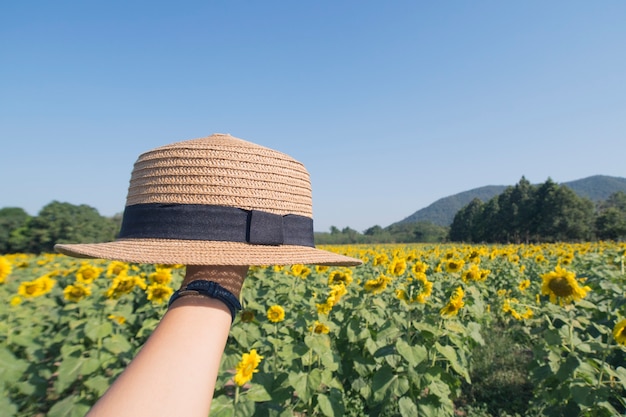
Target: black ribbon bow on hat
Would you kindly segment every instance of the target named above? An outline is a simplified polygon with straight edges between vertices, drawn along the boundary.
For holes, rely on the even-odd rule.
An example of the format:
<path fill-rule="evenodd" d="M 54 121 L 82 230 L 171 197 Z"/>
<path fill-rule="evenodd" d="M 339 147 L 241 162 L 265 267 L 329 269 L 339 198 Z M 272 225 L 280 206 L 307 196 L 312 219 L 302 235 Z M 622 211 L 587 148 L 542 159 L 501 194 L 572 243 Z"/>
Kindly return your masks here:
<path fill-rule="evenodd" d="M 293 245 L 314 247 L 313 218 L 291 214 L 282 216 L 277 214 L 255 210 L 245 210 L 233 207 L 212 205 L 147 203 L 125 207 L 121 229 L 118 238 L 123 239 L 174 239 L 242 242 L 258 245 Z"/>

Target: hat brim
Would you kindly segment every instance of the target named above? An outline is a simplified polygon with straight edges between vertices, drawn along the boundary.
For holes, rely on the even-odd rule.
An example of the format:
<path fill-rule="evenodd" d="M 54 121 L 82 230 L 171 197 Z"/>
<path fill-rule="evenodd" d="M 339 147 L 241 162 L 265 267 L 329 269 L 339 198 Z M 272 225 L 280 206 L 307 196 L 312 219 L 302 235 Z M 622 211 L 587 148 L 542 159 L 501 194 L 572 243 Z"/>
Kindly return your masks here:
<path fill-rule="evenodd" d="M 164 239 L 120 239 L 113 242 L 86 244 L 57 244 L 54 248 L 60 253 L 74 257 L 83 258 L 95 258 L 137 263 L 156 264 L 215 265 L 277 265 L 308 264 L 342 266 L 354 266 L 362 264 L 362 260 L 311 247 L 290 245 L 271 246 L 225 241 L 182 240 Z"/>

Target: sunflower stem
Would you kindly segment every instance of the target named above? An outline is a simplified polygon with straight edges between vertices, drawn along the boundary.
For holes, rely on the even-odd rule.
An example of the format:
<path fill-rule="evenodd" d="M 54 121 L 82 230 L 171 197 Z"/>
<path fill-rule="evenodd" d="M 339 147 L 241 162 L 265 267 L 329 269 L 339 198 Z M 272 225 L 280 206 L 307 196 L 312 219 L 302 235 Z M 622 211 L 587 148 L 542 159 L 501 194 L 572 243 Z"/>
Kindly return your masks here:
<path fill-rule="evenodd" d="M 233 406 L 233 416 L 235 416 L 237 407 L 239 401 L 240 387 L 237 383 L 235 389 L 235 394 Z"/>
<path fill-rule="evenodd" d="M 275 342 L 273 345 L 273 367 L 274 371 L 277 375 L 278 372 L 277 365 L 277 348 Z M 274 334 L 275 338 L 278 339 L 278 323 L 275 323 Z"/>

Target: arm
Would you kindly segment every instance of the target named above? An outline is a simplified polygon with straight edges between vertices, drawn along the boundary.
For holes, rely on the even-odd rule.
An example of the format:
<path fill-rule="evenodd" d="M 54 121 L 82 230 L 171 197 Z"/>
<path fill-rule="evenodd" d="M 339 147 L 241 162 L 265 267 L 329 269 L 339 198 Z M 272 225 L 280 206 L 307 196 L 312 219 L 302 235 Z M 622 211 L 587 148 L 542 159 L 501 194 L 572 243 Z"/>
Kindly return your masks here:
<path fill-rule="evenodd" d="M 87 417 L 159 416 L 204 417 L 208 415 L 222 354 L 224 350 L 231 324 L 231 315 L 228 309 L 221 301 L 201 296 L 184 296 L 174 302 L 139 353 L 89 413 Z M 214 280 L 238 296 L 248 267 L 193 267 L 189 265 L 183 285 L 197 279 Z"/>

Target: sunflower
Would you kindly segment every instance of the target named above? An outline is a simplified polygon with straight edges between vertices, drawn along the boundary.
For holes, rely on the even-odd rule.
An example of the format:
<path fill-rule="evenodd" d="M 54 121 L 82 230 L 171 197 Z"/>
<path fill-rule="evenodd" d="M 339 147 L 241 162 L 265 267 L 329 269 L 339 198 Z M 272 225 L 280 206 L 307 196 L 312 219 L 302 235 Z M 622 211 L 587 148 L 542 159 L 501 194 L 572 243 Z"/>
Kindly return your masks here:
<path fill-rule="evenodd" d="M 421 261 L 417 261 L 412 267 L 411 269 L 414 274 L 425 273 L 429 267 L 429 265 L 424 262 Z"/>
<path fill-rule="evenodd" d="M 460 309 L 465 305 L 463 300 L 464 294 L 462 287 L 458 286 L 454 292 L 451 296 L 449 301 L 440 311 L 440 315 L 445 317 L 449 317 L 457 315 Z"/>
<path fill-rule="evenodd" d="M 524 291 L 530 287 L 531 283 L 532 282 L 528 279 L 525 279 L 520 282 L 518 286 L 518 289 L 523 292 Z"/>
<path fill-rule="evenodd" d="M 290 271 L 294 276 L 299 277 L 302 279 L 306 279 L 307 276 L 312 272 L 310 268 L 308 266 L 300 264 L 295 264 L 290 267 Z"/>
<path fill-rule="evenodd" d="M 330 306 L 335 306 L 340 300 L 343 295 L 347 294 L 347 290 L 344 284 L 342 283 L 338 283 L 340 284 L 332 285 L 326 303 L 332 305 Z"/>
<path fill-rule="evenodd" d="M 328 334 L 330 330 L 328 326 L 318 321 L 314 321 L 316 322 L 310 327 L 310 331 L 311 331 L 316 334 Z"/>
<path fill-rule="evenodd" d="M 267 316 L 268 320 L 274 323 L 282 322 L 285 318 L 285 312 L 283 308 L 278 305 L 274 305 L 269 308 L 267 312 Z"/>
<path fill-rule="evenodd" d="M 172 288 L 164 284 L 157 283 L 153 283 L 147 287 L 147 299 L 157 304 L 161 304 L 169 299 L 173 292 Z"/>
<path fill-rule="evenodd" d="M 625 319 L 623 320 L 622 320 L 616 324 L 613 330 L 613 335 L 616 342 L 622 345 L 626 346 L 626 319 Z"/>
<path fill-rule="evenodd" d="M 169 283 L 172 279 L 172 272 L 171 268 L 158 267 L 155 271 L 148 276 L 149 281 L 153 284 L 159 284 L 164 285 Z"/>
<path fill-rule="evenodd" d="M 12 266 L 8 259 L 4 257 L 0 257 L 0 283 L 4 283 L 7 277 L 11 274 L 12 270 Z"/>
<path fill-rule="evenodd" d="M 471 281 L 477 281 L 475 282 L 481 281 L 481 276 L 482 278 L 480 267 L 476 264 L 472 264 L 468 269 L 462 272 L 462 276 L 461 277 L 464 282 L 467 283 Z"/>
<path fill-rule="evenodd" d="M 549 295 L 551 302 L 562 304 L 580 300 L 586 296 L 587 292 L 591 290 L 588 286 L 581 287 L 579 284 L 574 272 L 568 271 L 556 265 L 555 270 L 542 275 L 541 277 L 543 281 L 541 292 L 544 295 Z"/>
<path fill-rule="evenodd" d="M 450 259 L 445 262 L 445 268 L 446 272 L 451 273 L 459 272 L 463 267 L 465 263 L 465 261 L 461 259 Z"/>
<path fill-rule="evenodd" d="M 352 274 L 352 270 L 345 268 L 347 269 L 335 270 L 330 272 L 328 280 L 328 285 L 332 285 L 342 283 L 348 286 L 353 280 Z"/>
<path fill-rule="evenodd" d="M 137 286 L 145 290 L 147 286 L 143 279 L 137 276 L 129 276 L 125 270 L 113 279 L 110 287 L 106 292 L 106 297 L 110 299 L 116 299 L 120 297 L 125 294 L 129 294 Z"/>
<path fill-rule="evenodd" d="M 45 294 L 51 291 L 56 281 L 48 275 L 44 275 L 32 281 L 26 281 L 21 283 L 18 289 L 18 295 L 25 297 L 37 297 Z"/>
<path fill-rule="evenodd" d="M 239 386 L 243 386 L 252 379 L 253 373 L 258 372 L 258 367 L 263 357 L 257 354 L 256 349 L 253 349 L 248 353 L 243 354 L 241 360 L 238 364 L 236 368 L 236 373 L 234 377 L 234 382 Z"/>
<path fill-rule="evenodd" d="M 330 267 L 325 265 L 316 265 L 315 267 L 315 271 L 318 273 L 323 273 L 327 271 Z"/>
<path fill-rule="evenodd" d="M 76 281 L 83 284 L 91 284 L 94 280 L 98 278 L 102 271 L 102 269 L 88 263 L 84 262 L 81 266 L 76 273 Z"/>
<path fill-rule="evenodd" d="M 64 298 L 69 301 L 77 302 L 86 297 L 91 295 L 91 289 L 87 286 L 79 282 L 74 285 L 69 285 L 65 288 L 63 292 L 64 294 Z"/>
<path fill-rule="evenodd" d="M 504 313 L 509 313 L 514 318 L 519 321 L 526 319 L 529 319 L 533 317 L 533 312 L 528 306 L 523 314 L 519 312 L 511 304 L 519 304 L 519 300 L 515 298 L 511 298 L 509 299 L 505 299 L 502 309 Z"/>
<path fill-rule="evenodd" d="M 407 303 L 407 304 L 418 303 L 422 304 L 426 303 L 426 299 L 431 295 L 433 286 L 432 282 L 428 281 L 426 274 L 422 273 L 416 273 L 415 276 L 415 280 L 421 283 L 420 287 L 419 289 L 412 285 L 411 285 L 413 296 L 410 298 L 406 291 L 402 289 L 398 289 L 395 293 L 397 298 Z"/>
<path fill-rule="evenodd" d="M 403 258 L 397 258 L 397 257 L 393 259 L 388 268 L 388 273 L 395 276 L 400 276 L 404 274 L 407 268 L 407 264 L 405 259 Z"/>
<path fill-rule="evenodd" d="M 328 303 L 328 299 L 325 303 L 320 304 L 316 304 L 316 308 L 319 315 L 328 315 L 332 309 L 333 305 L 333 304 Z"/>
<path fill-rule="evenodd" d="M 112 277 L 117 276 L 124 272 L 126 272 L 129 270 L 130 266 L 129 264 L 124 262 L 118 261 L 113 261 L 108 264 L 107 269 L 106 276 L 108 277 Z"/>
<path fill-rule="evenodd" d="M 385 265 L 390 262 L 389 261 L 387 254 L 383 253 L 379 253 L 381 254 L 376 254 L 373 261 L 373 266 Z"/>
<path fill-rule="evenodd" d="M 384 291 L 389 283 L 390 283 L 392 279 L 382 274 L 378 278 L 369 280 L 365 283 L 364 288 L 365 290 L 374 294 L 378 294 Z"/>

